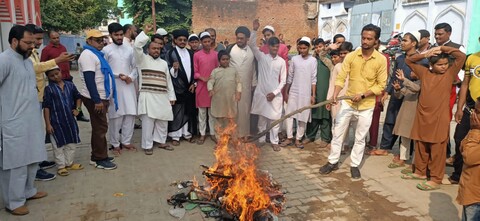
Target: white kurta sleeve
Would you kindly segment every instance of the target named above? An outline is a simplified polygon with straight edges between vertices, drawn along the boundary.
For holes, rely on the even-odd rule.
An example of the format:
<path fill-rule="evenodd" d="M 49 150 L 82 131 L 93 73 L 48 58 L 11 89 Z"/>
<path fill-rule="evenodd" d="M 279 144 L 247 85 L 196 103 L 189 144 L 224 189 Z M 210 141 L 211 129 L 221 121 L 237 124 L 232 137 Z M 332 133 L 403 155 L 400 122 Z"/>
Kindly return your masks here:
<path fill-rule="evenodd" d="M 170 101 L 176 101 L 176 97 L 173 85 L 171 78 L 171 76 L 167 74 L 166 73 L 167 78 L 168 92 L 168 96 Z M 169 71 L 168 70 L 168 65 L 166 65 L 165 68 L 165 72 Z"/>
<path fill-rule="evenodd" d="M 250 41 L 249 39 L 248 45 L 251 48 L 254 55 L 258 62 L 259 62 L 264 58 L 265 54 L 259 50 L 258 46 L 256 45 L 257 43 L 257 31 L 252 31 L 251 34 Z"/>
<path fill-rule="evenodd" d="M 128 76 L 133 80 L 137 79 L 138 75 L 138 72 L 136 66 L 136 61 L 135 56 L 132 56 L 130 60 L 131 60 L 131 64 L 130 65 L 131 71 Z"/>
<path fill-rule="evenodd" d="M 170 67 L 170 72 L 169 72 L 171 75 L 172 76 L 170 77 L 177 78 L 178 74 L 178 69 L 176 72 L 173 67 L 171 69 Z"/>
<path fill-rule="evenodd" d="M 290 66 L 289 64 L 288 73 L 288 74 L 286 82 L 288 84 L 292 84 L 294 75 L 295 73 L 294 74 L 295 66 L 295 62 L 292 62 Z"/>
<path fill-rule="evenodd" d="M 317 82 L 317 67 L 318 63 L 316 59 L 314 59 L 314 61 L 312 63 L 311 71 L 312 71 L 311 75 L 311 79 L 312 85 L 315 85 Z"/>
<path fill-rule="evenodd" d="M 281 91 L 285 85 L 286 83 L 286 75 L 287 77 L 286 65 L 285 61 L 282 59 L 281 58 L 282 64 L 282 66 L 280 72 L 280 82 L 276 89 L 271 93 L 275 93 L 273 94 L 277 95 L 282 92 Z"/>
<path fill-rule="evenodd" d="M 134 47 L 134 56 L 135 62 L 137 66 L 141 66 L 141 64 L 143 61 L 145 55 L 143 51 L 143 47 L 146 45 L 149 40 L 148 36 L 142 31 L 136 38 L 135 40 Z"/>

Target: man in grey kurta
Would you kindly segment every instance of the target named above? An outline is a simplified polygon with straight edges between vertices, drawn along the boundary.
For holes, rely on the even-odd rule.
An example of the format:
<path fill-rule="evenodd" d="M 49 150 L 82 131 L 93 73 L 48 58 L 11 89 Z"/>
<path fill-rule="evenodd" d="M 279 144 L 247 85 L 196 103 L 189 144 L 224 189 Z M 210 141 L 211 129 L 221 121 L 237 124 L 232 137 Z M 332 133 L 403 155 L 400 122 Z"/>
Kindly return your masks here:
<path fill-rule="evenodd" d="M 0 150 L 0 186 L 2 198 L 7 211 L 15 215 L 23 215 L 28 214 L 28 209 L 25 205 L 26 200 L 31 199 L 38 199 L 46 196 L 46 192 L 38 192 L 34 185 L 35 176 L 38 168 L 38 163 L 46 159 L 46 151 L 44 145 L 44 129 L 41 122 L 42 118 L 40 109 L 38 107 L 36 81 L 32 62 L 29 57 L 34 47 L 34 42 L 33 33 L 26 31 L 25 26 L 15 26 L 10 29 L 9 38 L 10 48 L 0 54 Z"/>

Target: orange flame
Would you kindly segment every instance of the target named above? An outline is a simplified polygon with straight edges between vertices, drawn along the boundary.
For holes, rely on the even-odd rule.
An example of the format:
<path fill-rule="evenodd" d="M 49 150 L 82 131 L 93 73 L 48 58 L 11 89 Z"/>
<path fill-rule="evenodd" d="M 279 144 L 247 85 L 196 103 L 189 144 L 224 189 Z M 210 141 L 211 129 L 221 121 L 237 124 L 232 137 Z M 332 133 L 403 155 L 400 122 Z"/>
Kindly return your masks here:
<path fill-rule="evenodd" d="M 211 187 L 210 192 L 216 199 L 220 194 L 222 204 L 226 210 L 230 213 L 237 215 L 240 221 L 253 221 L 254 213 L 271 207 L 271 200 L 267 193 L 269 184 L 268 176 L 259 173 L 255 163 L 259 154 L 259 149 L 253 144 L 241 142 L 233 136 L 236 132 L 236 126 L 232 121 L 228 126 L 222 130 L 221 135 L 215 150 L 216 163 L 210 168 L 206 172 L 216 173 L 225 176 L 233 177 L 234 178 L 214 177 L 207 177 L 207 181 Z M 278 208 L 272 208 L 274 213 L 280 212 Z"/>

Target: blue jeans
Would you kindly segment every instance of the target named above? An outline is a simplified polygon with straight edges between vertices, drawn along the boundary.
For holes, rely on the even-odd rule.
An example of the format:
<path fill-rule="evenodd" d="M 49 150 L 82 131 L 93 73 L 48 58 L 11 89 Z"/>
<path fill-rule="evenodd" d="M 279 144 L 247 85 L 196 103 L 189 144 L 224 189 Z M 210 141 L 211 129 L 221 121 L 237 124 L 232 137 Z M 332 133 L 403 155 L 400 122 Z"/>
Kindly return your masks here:
<path fill-rule="evenodd" d="M 472 204 L 467 206 L 463 206 L 463 208 L 462 221 L 479 221 L 480 219 L 480 202 L 478 203 Z"/>

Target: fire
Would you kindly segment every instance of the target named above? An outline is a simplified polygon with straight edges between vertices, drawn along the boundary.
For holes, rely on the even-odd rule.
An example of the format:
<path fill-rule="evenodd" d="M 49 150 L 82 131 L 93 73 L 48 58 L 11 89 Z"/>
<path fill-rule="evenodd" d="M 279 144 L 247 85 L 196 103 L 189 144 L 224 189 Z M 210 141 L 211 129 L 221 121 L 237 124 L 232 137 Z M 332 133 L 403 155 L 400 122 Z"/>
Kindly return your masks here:
<path fill-rule="evenodd" d="M 235 134 L 236 126 L 232 121 L 228 127 L 223 130 L 220 138 L 217 144 L 215 152 L 216 161 L 214 165 L 203 173 L 207 176 L 206 180 L 210 186 L 210 192 L 213 197 L 219 198 L 222 205 L 228 212 L 237 216 L 240 221 L 254 221 L 254 213 L 268 209 L 275 213 L 279 213 L 281 209 L 275 208 L 268 193 L 273 192 L 268 175 L 258 170 L 255 163 L 259 155 L 259 149 L 254 144 L 248 143 L 244 143 L 230 135 Z"/>

